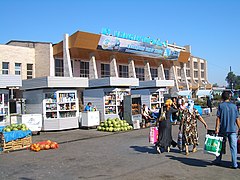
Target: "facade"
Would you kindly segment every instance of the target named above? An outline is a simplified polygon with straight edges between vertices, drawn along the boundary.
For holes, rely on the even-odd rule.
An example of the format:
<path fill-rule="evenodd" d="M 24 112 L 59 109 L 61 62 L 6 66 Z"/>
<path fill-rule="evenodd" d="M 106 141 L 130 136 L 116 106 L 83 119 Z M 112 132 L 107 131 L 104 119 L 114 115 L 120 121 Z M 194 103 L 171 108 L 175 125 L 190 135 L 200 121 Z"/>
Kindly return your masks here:
<path fill-rule="evenodd" d="M 65 35 L 63 41 L 56 44 L 38 42 L 20 41 L 11 41 L 4 45 L 0 45 L 0 60 L 1 78 L 5 75 L 21 77 L 22 80 L 47 76 L 81 77 L 86 77 L 90 79 L 95 79 L 107 77 L 137 78 L 141 81 L 158 80 L 174 80 L 175 86 L 171 89 L 174 91 L 191 90 L 196 91 L 200 89 L 211 89 L 212 85 L 207 81 L 207 61 L 201 58 L 191 55 L 191 50 L 190 46 L 181 47 L 174 44 L 167 44 L 167 48 L 174 50 L 180 54 L 177 58 L 173 60 L 162 57 L 152 57 L 147 54 L 126 53 L 112 50 L 99 49 L 99 43 L 103 35 L 77 31 L 77 32 L 71 35 L 72 36 Z"/>

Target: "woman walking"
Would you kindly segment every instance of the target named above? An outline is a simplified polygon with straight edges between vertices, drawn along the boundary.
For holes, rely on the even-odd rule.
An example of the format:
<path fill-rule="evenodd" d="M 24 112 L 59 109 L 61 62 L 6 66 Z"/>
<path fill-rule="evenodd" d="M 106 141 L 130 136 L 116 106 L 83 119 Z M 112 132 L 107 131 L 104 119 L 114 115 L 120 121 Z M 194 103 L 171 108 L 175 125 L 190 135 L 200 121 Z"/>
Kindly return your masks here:
<path fill-rule="evenodd" d="M 172 107 L 173 102 L 171 101 L 173 100 L 169 99 L 167 101 L 166 99 L 165 107 L 163 107 L 163 110 L 160 116 L 159 120 L 159 124 L 158 131 L 159 129 L 158 141 L 156 145 L 157 151 L 159 153 L 163 152 L 165 149 L 168 153 L 170 151 L 170 147 L 171 145 L 175 146 L 178 144 L 172 140 L 172 127 L 170 119 L 171 119 L 172 114 L 177 112 L 178 111 L 176 106 L 174 107 Z M 165 113 L 165 118 L 163 118 L 163 113 Z"/>
<path fill-rule="evenodd" d="M 197 120 L 200 120 L 204 125 L 207 130 L 207 125 L 203 118 L 200 115 L 197 110 L 193 108 L 194 107 L 190 105 L 188 109 L 187 107 L 183 112 L 183 116 L 180 128 L 180 130 L 182 125 L 183 129 L 183 142 L 185 147 L 186 153 L 186 155 L 189 155 L 189 145 L 193 145 L 192 153 L 197 151 L 198 139 L 197 124 Z"/>

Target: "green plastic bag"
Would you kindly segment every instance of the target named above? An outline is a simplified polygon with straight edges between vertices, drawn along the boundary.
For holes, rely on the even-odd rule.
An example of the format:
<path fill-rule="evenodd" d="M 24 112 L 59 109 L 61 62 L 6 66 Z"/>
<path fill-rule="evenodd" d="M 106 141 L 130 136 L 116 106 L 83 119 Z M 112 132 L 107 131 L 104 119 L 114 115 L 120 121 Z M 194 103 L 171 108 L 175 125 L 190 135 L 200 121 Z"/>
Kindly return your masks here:
<path fill-rule="evenodd" d="M 222 147 L 223 137 L 214 136 L 207 134 L 205 138 L 204 151 L 206 153 L 215 154 L 213 155 L 219 156 L 222 149 Z"/>

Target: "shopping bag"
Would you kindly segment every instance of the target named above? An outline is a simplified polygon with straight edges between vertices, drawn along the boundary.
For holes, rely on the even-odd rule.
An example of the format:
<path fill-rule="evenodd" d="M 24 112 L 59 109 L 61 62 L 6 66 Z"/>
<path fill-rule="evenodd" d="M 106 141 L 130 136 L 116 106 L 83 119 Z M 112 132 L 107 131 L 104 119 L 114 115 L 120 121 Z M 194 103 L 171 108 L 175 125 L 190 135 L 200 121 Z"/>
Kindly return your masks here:
<path fill-rule="evenodd" d="M 158 128 L 156 127 L 150 127 L 149 138 L 149 142 L 150 144 L 154 144 L 157 143 L 158 139 Z"/>
<path fill-rule="evenodd" d="M 219 156 L 222 149 L 223 137 L 220 137 L 207 134 L 205 138 L 204 151 L 206 153 L 215 154 L 213 155 Z"/>

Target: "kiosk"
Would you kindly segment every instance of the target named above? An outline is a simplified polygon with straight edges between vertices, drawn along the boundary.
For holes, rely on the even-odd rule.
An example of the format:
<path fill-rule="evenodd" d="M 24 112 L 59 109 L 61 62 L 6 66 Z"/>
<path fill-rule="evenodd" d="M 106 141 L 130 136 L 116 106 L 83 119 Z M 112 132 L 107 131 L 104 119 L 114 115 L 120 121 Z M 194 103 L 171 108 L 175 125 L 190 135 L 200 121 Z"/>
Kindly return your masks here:
<path fill-rule="evenodd" d="M 100 113 L 100 120 L 103 121 L 108 118 L 119 118 L 119 112 L 122 107 L 122 102 L 125 96 L 130 94 L 130 90 L 129 87 L 134 86 L 138 86 L 140 81 L 136 78 L 122 78 L 112 77 L 109 77 L 105 78 L 95 79 L 89 80 L 89 88 L 84 89 L 83 98 L 85 106 L 88 102 L 92 102 L 93 106 L 95 106 Z"/>
<path fill-rule="evenodd" d="M 42 131 L 60 130 L 78 128 L 79 128 L 79 101 L 78 94 L 81 94 L 82 88 L 88 87 L 88 78 L 72 77 L 43 77 L 29 80 L 24 80 L 22 88 L 23 92 L 23 96 L 26 100 L 26 114 L 42 114 L 43 122 Z"/>
<path fill-rule="evenodd" d="M 164 102 L 164 96 L 169 94 L 169 88 L 174 86 L 174 80 L 151 80 L 149 81 L 140 81 L 138 87 L 135 87 L 131 89 L 132 94 L 139 95 L 141 96 L 141 103 L 146 105 L 152 110 L 154 110 L 161 107 Z"/>

